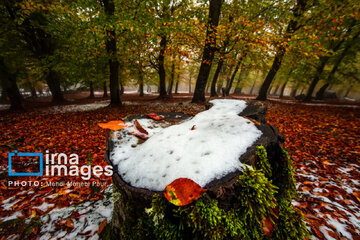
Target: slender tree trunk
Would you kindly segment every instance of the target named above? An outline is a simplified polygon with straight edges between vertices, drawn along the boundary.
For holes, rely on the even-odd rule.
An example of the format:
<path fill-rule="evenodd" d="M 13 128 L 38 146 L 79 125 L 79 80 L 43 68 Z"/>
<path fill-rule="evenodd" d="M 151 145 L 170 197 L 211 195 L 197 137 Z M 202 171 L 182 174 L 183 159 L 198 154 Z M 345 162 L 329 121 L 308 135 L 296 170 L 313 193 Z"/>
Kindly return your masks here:
<path fill-rule="evenodd" d="M 295 97 L 298 90 L 298 86 L 295 86 L 292 90 L 290 94 L 290 97 Z"/>
<path fill-rule="evenodd" d="M 213 77 L 213 79 L 211 83 L 211 89 L 210 96 L 213 97 L 218 96 L 215 87 L 216 89 L 216 85 L 218 77 L 222 68 L 223 64 L 224 61 L 222 57 L 219 58 L 219 59 L 215 73 Z"/>
<path fill-rule="evenodd" d="M 221 6 L 223 1 L 219 0 L 210 0 L 209 11 L 209 20 L 207 28 L 205 44 L 203 53 L 202 60 L 198 76 L 194 93 L 192 101 L 194 103 L 201 102 L 205 102 L 205 89 L 214 56 L 216 49 L 216 28 L 218 25 L 221 10 Z"/>
<path fill-rule="evenodd" d="M 235 89 L 234 94 L 241 94 L 242 88 L 243 87 L 240 87 L 241 80 L 243 79 L 244 67 L 244 65 L 242 65 L 241 69 Z"/>
<path fill-rule="evenodd" d="M 276 95 L 280 86 L 280 84 L 277 84 L 272 94 L 272 95 Z"/>
<path fill-rule="evenodd" d="M 175 88 L 175 94 L 178 94 L 178 89 L 179 81 L 176 81 Z"/>
<path fill-rule="evenodd" d="M 230 91 L 232 87 L 232 85 L 238 70 L 239 70 L 241 62 L 243 58 L 242 56 L 237 63 L 235 69 L 232 74 L 230 80 L 227 85 L 225 94 L 227 97 L 230 93 Z"/>
<path fill-rule="evenodd" d="M 313 92 L 316 86 L 320 79 L 320 77 L 329 58 L 330 57 L 323 57 L 322 59 L 321 57 L 320 63 L 317 68 L 315 74 L 315 75 L 309 87 L 305 97 L 304 101 L 310 101 L 312 97 Z"/>
<path fill-rule="evenodd" d="M 218 81 L 216 92 L 218 94 L 222 93 L 221 92 L 221 88 L 222 90 L 224 80 L 222 79 L 221 78 L 219 83 Z"/>
<path fill-rule="evenodd" d="M 353 88 L 353 85 L 350 85 L 346 91 L 345 96 L 344 94 L 344 98 L 348 97 L 348 96 Z"/>
<path fill-rule="evenodd" d="M 170 82 L 168 88 L 168 95 L 172 95 L 172 91 L 175 75 L 175 64 L 173 59 L 172 63 L 171 70 Z"/>
<path fill-rule="evenodd" d="M 158 58 L 158 72 L 160 81 L 159 84 L 159 99 L 166 97 L 166 74 L 164 64 L 165 56 L 165 52 L 167 44 L 167 38 L 166 36 L 162 36 L 161 38 L 160 45 L 160 50 Z"/>
<path fill-rule="evenodd" d="M 283 98 L 284 97 L 284 93 L 286 86 L 288 82 L 288 80 L 286 80 L 282 86 L 280 91 L 279 98 Z"/>
<path fill-rule="evenodd" d="M 190 73 L 189 78 L 189 92 L 191 95 L 191 88 L 192 80 L 192 76 Z"/>
<path fill-rule="evenodd" d="M 103 98 L 104 98 L 108 97 L 107 88 L 107 84 L 105 80 L 103 83 Z"/>
<path fill-rule="evenodd" d="M 7 93 L 10 100 L 10 105 L 11 103 L 10 109 L 13 110 L 21 110 L 23 109 L 22 104 L 22 98 L 17 85 L 16 80 L 16 76 L 15 74 L 11 74 L 5 64 L 4 60 L 0 57 L 0 79 L 2 79 L 2 83 L 3 87 Z"/>
<path fill-rule="evenodd" d="M 117 58 L 116 37 L 116 34 L 114 29 L 107 29 L 106 32 L 107 36 L 106 41 L 106 46 L 109 57 L 110 82 L 110 96 L 111 102 L 109 102 L 113 105 L 121 105 L 119 85 L 119 66 L 120 66 L 119 62 Z M 113 0 L 102 0 L 103 4 L 104 4 L 104 8 L 106 15 L 110 18 L 114 15 L 115 7 Z"/>
<path fill-rule="evenodd" d="M 33 98 L 37 98 L 37 95 L 35 87 L 31 84 L 30 85 L 31 97 Z"/>
<path fill-rule="evenodd" d="M 255 88 L 256 79 L 255 81 L 254 79 L 253 84 L 252 86 L 249 94 L 252 95 L 253 94 L 254 86 Z"/>
<path fill-rule="evenodd" d="M 260 89 L 258 97 L 255 99 L 259 100 L 264 101 L 267 99 L 267 92 L 277 72 L 280 68 L 282 61 L 286 51 L 286 45 L 289 41 L 293 34 L 297 29 L 298 27 L 298 23 L 299 19 L 307 9 L 307 0 L 297 0 L 297 2 L 293 12 L 294 18 L 291 19 L 287 27 L 286 31 L 284 35 L 285 42 L 278 47 L 273 63 Z"/>

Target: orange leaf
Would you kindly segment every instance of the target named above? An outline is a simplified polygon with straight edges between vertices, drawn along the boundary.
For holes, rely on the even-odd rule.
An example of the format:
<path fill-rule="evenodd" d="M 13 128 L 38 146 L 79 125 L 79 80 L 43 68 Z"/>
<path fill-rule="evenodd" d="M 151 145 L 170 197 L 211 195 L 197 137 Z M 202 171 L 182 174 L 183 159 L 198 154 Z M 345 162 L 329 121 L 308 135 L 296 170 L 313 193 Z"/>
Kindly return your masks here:
<path fill-rule="evenodd" d="M 107 219 L 103 220 L 99 227 L 98 232 L 97 230 L 97 234 L 100 234 L 103 230 L 107 222 Z"/>
<path fill-rule="evenodd" d="M 201 188 L 199 185 L 192 180 L 187 178 L 179 178 L 175 180 L 165 188 L 164 195 L 170 203 L 171 203 L 177 206 L 182 206 L 190 204 L 190 203 L 199 198 L 206 189 Z"/>
<path fill-rule="evenodd" d="M 111 129 L 109 130 L 114 130 L 114 131 L 123 129 L 127 127 L 123 121 L 119 120 L 117 121 L 111 121 L 107 123 L 98 123 L 98 127 L 99 126 L 102 128 Z"/>
<path fill-rule="evenodd" d="M 74 224 L 73 224 L 72 220 L 68 219 L 67 221 L 66 219 L 66 226 L 70 228 L 74 228 Z"/>
<path fill-rule="evenodd" d="M 156 114 L 157 113 L 150 113 L 146 114 L 146 115 L 155 120 L 161 120 L 165 118 L 161 116 Z"/>

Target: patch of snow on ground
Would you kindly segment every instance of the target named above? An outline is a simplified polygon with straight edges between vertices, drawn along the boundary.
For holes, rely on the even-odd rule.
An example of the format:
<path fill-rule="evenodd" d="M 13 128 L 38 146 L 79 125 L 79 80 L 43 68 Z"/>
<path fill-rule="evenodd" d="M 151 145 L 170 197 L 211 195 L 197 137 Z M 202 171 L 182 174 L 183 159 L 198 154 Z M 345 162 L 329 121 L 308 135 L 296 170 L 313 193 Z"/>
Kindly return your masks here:
<path fill-rule="evenodd" d="M 125 181 L 133 186 L 157 191 L 161 191 L 169 184 L 177 178 L 190 178 L 203 187 L 213 180 L 222 178 L 229 173 L 240 169 L 244 166 L 238 159 L 262 134 L 252 122 L 237 115 L 246 108 L 246 101 L 223 99 L 211 100 L 214 105 L 211 109 L 200 113 L 194 117 L 179 124 L 164 128 L 157 126 L 150 128 L 153 120 L 141 120 L 140 124 L 149 131 L 150 137 L 146 142 L 137 145 L 138 139 L 130 134 L 131 128 L 120 131 L 114 140 L 116 144 L 117 139 L 121 138 L 111 154 L 111 159 L 118 168 L 119 173 Z M 126 123 L 129 127 L 134 123 Z"/>
<path fill-rule="evenodd" d="M 111 220 L 113 208 L 112 185 L 103 191 L 104 199 L 95 201 L 90 201 L 73 206 L 58 209 L 58 208 L 52 210 L 47 214 L 40 217 L 43 224 L 40 229 L 39 235 L 37 239 L 43 240 L 48 239 L 95 239 L 99 239 L 97 232 L 101 223 L 106 219 L 107 219 L 108 224 Z M 57 224 L 62 220 L 71 219 L 70 216 L 75 212 L 80 213 L 79 217 L 72 220 L 74 227 L 71 231 L 68 232 L 62 229 L 57 228 Z"/>
<path fill-rule="evenodd" d="M 53 114 L 69 112 L 79 112 L 95 110 L 101 108 L 108 106 L 110 102 L 109 100 L 104 100 L 106 101 L 97 101 L 93 103 L 86 104 L 80 105 L 76 104 L 72 105 L 60 105 L 51 107 L 44 110 L 41 110 L 47 113 L 53 113 Z"/>
<path fill-rule="evenodd" d="M 10 104 L 0 104 L 0 110 L 5 110 L 10 109 Z"/>

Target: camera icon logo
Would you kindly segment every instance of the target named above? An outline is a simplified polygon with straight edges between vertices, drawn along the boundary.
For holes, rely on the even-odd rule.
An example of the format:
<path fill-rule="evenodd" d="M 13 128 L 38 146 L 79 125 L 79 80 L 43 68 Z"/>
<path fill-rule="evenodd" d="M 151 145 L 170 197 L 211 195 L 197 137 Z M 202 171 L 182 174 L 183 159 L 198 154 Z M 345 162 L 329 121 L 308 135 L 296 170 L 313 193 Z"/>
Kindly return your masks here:
<path fill-rule="evenodd" d="M 43 153 L 18 153 L 18 151 L 16 150 L 12 153 L 8 153 L 8 175 L 11 176 L 43 176 Z M 39 157 L 39 172 L 12 172 L 12 157 L 16 157 L 14 156 L 25 157 Z"/>

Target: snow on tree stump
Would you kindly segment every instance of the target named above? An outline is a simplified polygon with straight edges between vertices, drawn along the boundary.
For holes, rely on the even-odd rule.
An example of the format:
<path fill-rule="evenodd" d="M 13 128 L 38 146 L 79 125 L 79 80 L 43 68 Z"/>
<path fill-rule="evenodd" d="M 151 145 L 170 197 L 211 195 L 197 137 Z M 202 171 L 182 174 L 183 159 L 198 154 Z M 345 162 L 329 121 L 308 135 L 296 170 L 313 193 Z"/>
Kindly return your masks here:
<path fill-rule="evenodd" d="M 301 213 L 294 209 L 291 203 L 296 196 L 295 181 L 293 177 L 292 161 L 280 144 L 286 139 L 278 132 L 277 128 L 266 123 L 266 115 L 267 105 L 259 101 L 248 101 L 246 107 L 239 115 L 253 122 L 257 129 L 261 131 L 261 135 L 237 160 L 250 166 L 227 174 L 220 179 L 216 179 L 202 187 L 208 190 L 198 199 L 186 206 L 175 206 L 166 200 L 162 191 L 153 191 L 143 188 L 134 187 L 127 183 L 116 170 L 118 166 L 114 166 L 113 182 L 114 190 L 114 210 L 111 225 L 111 239 L 302 239 L 309 236 Z M 174 124 L 192 117 L 181 113 L 163 113 L 164 119 L 158 122 Z M 105 159 L 112 165 L 111 153 L 118 142 L 114 141 L 114 132 L 110 132 L 107 139 L 107 149 L 105 153 Z M 127 117 L 127 122 L 148 117 L 145 115 L 132 115 Z M 140 144 L 144 141 L 140 139 Z"/>

